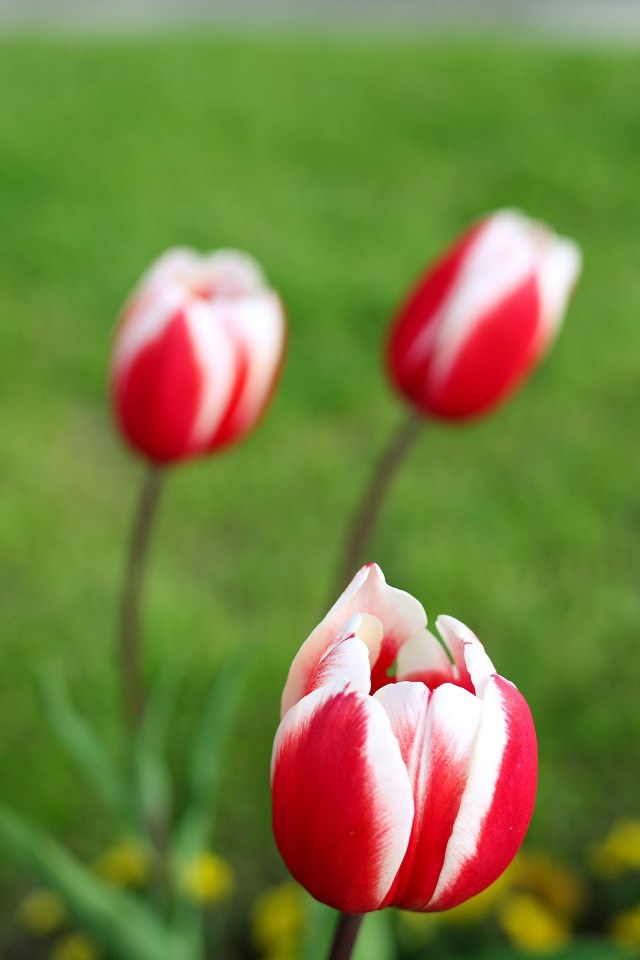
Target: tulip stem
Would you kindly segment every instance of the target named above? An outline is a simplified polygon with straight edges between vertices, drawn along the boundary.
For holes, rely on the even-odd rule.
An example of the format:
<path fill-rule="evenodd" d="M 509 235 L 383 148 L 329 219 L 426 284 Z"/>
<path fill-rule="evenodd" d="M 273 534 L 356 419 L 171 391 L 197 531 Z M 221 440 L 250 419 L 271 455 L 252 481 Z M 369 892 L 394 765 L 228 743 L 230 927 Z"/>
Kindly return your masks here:
<path fill-rule="evenodd" d="M 129 724 L 133 731 L 138 728 L 144 711 L 146 696 L 141 663 L 140 604 L 151 531 L 162 485 L 163 470 L 151 464 L 144 478 L 134 516 L 130 539 L 121 601 L 119 639 L 119 650 L 124 706 Z"/>
<path fill-rule="evenodd" d="M 364 914 L 352 914 L 342 913 L 337 924 L 333 942 L 328 960 L 350 960 L 352 953 L 362 922 L 364 918 Z"/>
<path fill-rule="evenodd" d="M 416 414 L 412 413 L 409 417 L 400 423 L 375 465 L 371 479 L 358 505 L 348 528 L 343 555 L 331 602 L 343 591 L 365 559 L 364 555 L 384 499 L 394 477 L 418 435 L 422 422 Z"/>

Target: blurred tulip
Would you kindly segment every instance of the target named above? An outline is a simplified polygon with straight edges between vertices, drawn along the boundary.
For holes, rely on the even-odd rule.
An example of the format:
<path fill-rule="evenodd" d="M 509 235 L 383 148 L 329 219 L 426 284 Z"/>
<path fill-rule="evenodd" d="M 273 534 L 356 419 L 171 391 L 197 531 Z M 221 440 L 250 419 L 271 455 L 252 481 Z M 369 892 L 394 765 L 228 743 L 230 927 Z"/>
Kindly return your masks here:
<path fill-rule="evenodd" d="M 390 905 L 418 911 L 437 911 L 453 907 L 486 888 L 506 869 L 521 843 L 533 811 L 537 774 L 537 748 L 530 710 L 512 683 L 497 675 L 480 642 L 469 629 L 449 616 L 436 621 L 444 644 L 426 630 L 426 615 L 419 601 L 387 585 L 379 568 L 373 563 L 363 568 L 294 658 L 283 695 L 282 720 L 275 740 L 272 763 L 273 825 L 277 845 L 293 876 L 316 898 L 347 913 L 359 914 Z"/>
<path fill-rule="evenodd" d="M 487 412 L 506 398 L 519 384 L 547 350 L 558 332 L 569 297 L 580 273 L 581 257 L 578 245 L 517 211 L 503 210 L 491 214 L 470 229 L 428 270 L 403 306 L 392 329 L 388 351 L 389 370 L 394 385 L 420 413 L 448 419 L 465 419 Z"/>
<path fill-rule="evenodd" d="M 256 423 L 266 407 L 282 364 L 285 336 L 285 313 L 278 295 L 268 287 L 258 264 L 249 255 L 231 250 L 201 255 L 190 249 L 176 248 L 165 253 L 152 265 L 126 305 L 115 336 L 111 378 L 113 402 L 119 426 L 131 446 L 156 463 L 169 463 L 212 452 L 244 436 Z"/>

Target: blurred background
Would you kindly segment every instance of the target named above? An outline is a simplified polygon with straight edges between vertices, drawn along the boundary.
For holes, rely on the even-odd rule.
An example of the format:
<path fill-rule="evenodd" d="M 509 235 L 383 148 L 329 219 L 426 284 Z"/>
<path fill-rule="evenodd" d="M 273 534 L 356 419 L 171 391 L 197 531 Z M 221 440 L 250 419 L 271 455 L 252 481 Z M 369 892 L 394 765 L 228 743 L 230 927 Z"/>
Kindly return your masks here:
<path fill-rule="evenodd" d="M 93 797 L 78 781 L 42 716 L 33 679 L 43 663 L 61 663 L 76 701 L 117 751 L 122 732 L 113 644 L 124 547 L 143 469 L 112 429 L 105 378 L 113 323 L 124 298 L 148 264 L 168 246 L 237 247 L 254 253 L 288 306 L 290 350 L 276 399 L 255 435 L 226 453 L 172 471 L 155 536 L 143 613 L 148 672 L 176 657 L 186 671 L 170 745 L 176 765 L 206 677 L 227 650 L 241 649 L 249 663 L 248 689 L 231 736 L 214 844 L 235 871 L 237 892 L 225 911 L 240 930 L 257 895 L 286 876 L 270 835 L 268 770 L 281 690 L 292 656 L 325 610 L 347 520 L 375 459 L 404 411 L 383 377 L 382 346 L 398 300 L 428 261 L 476 217 L 498 207 L 517 206 L 580 241 L 585 268 L 559 342 L 529 383 L 503 409 L 466 427 L 428 426 L 393 489 L 371 551 L 390 581 L 420 598 L 432 621 L 443 611 L 466 621 L 484 641 L 498 669 L 522 688 L 532 708 L 541 742 L 539 800 L 527 844 L 585 872 L 594 848 L 619 820 L 639 817 L 640 446 L 638 436 L 640 274 L 638 270 L 640 123 L 640 4 L 627 2 L 307 3 L 68 2 L 0 0 L 0 392 L 2 396 L 0 446 L 0 672 L 2 801 L 46 827 L 86 860 L 114 839 Z M 0 867 L 0 912 L 4 957 L 31 956 L 16 930 L 15 912 L 32 879 L 4 858 Z"/>

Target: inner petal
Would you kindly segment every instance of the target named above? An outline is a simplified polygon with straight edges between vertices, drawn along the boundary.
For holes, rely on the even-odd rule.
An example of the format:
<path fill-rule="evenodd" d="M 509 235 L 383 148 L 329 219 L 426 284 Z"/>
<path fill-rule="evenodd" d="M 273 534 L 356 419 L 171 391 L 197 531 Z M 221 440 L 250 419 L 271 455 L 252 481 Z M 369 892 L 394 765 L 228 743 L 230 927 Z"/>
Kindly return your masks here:
<path fill-rule="evenodd" d="M 464 688 L 471 693 L 476 693 L 462 658 L 458 661 L 456 657 L 453 663 L 444 646 L 431 631 L 423 630 L 416 634 L 400 647 L 397 660 L 397 680 L 420 681 L 433 690 L 445 683 L 451 683 Z"/>

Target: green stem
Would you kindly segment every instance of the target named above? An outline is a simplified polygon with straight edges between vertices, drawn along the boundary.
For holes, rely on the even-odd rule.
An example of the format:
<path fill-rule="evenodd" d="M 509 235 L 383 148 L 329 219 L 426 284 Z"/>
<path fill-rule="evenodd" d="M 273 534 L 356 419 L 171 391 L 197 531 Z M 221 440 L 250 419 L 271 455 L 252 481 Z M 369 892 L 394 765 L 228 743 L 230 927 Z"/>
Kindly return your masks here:
<path fill-rule="evenodd" d="M 376 464 L 370 481 L 357 507 L 348 529 L 341 563 L 339 567 L 334 590 L 330 599 L 332 604 L 350 581 L 365 560 L 365 553 L 386 494 L 400 466 L 417 438 L 421 425 L 421 419 L 412 412 L 409 417 L 400 423 Z"/>
<path fill-rule="evenodd" d="M 151 531 L 162 485 L 163 471 L 155 465 L 150 465 L 144 479 L 134 517 L 129 546 L 121 603 L 118 645 L 124 705 L 127 719 L 132 730 L 137 730 L 143 714 L 146 700 L 146 694 L 141 661 L 140 605 Z"/>
<path fill-rule="evenodd" d="M 364 914 L 350 914 L 342 913 L 338 921 L 334 938 L 328 960 L 350 960 L 352 953 L 362 922 L 364 918 Z"/>

